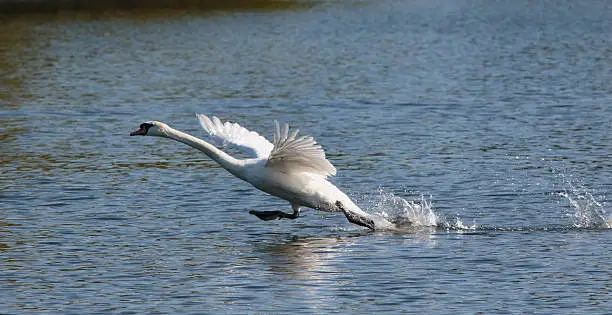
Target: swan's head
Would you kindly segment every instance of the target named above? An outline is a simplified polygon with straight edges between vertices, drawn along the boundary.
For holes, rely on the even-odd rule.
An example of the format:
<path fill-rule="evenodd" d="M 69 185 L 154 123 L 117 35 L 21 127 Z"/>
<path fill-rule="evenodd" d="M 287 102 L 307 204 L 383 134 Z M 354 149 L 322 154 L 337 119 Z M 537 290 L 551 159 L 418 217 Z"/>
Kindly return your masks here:
<path fill-rule="evenodd" d="M 139 129 L 131 133 L 130 132 L 130 136 L 135 136 L 139 135 L 144 136 L 152 136 L 167 137 L 167 131 L 171 128 L 167 124 L 157 121 L 149 121 L 141 124 Z"/>

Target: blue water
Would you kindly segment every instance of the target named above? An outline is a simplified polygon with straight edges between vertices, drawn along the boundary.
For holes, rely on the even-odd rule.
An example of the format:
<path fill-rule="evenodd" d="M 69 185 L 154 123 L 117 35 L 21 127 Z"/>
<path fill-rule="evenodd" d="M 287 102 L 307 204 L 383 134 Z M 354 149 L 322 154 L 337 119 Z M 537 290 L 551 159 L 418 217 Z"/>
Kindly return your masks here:
<path fill-rule="evenodd" d="M 2 153 L 0 163 L 0 312 L 12 314 L 53 313 L 349 313 L 470 314 L 517 313 L 540 314 L 609 314 L 612 307 L 612 221 L 609 197 L 612 190 L 612 36 L 612 8 L 608 1 L 391 1 L 325 2 L 299 9 L 216 12 L 129 13 L 96 15 L 5 16 L 0 46 L 0 133 Z M 248 210 L 291 210 L 286 202 L 264 194 L 232 176 L 196 150 L 167 139 L 128 136 L 143 120 L 161 120 L 180 130 L 203 137 L 194 112 L 210 114 L 239 123 L 271 139 L 274 118 L 315 137 L 339 172 L 332 180 L 368 212 L 408 218 L 420 224 L 403 232 L 372 232 L 349 223 L 343 215 L 306 209 L 298 220 L 259 221 Z"/>

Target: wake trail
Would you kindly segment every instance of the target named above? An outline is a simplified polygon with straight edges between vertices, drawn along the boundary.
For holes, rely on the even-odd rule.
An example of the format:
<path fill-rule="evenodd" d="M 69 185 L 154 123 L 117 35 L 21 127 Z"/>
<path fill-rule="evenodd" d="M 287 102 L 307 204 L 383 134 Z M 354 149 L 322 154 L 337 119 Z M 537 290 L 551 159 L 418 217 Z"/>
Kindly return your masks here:
<path fill-rule="evenodd" d="M 449 220 L 435 211 L 431 195 L 428 199 L 422 195 L 412 200 L 400 197 L 379 187 L 376 195 L 368 201 L 372 204 L 369 208 L 368 212 L 388 222 L 394 223 L 392 228 L 377 229 L 377 231 L 386 231 L 412 233 L 423 231 L 442 231 L 463 233 L 468 232 L 554 232 L 606 230 L 612 228 L 612 216 L 605 211 L 605 202 L 600 202 L 585 188 L 569 182 L 563 186 L 567 187 L 563 191 L 554 193 L 558 196 L 565 198 L 570 204 L 570 212 L 571 222 L 566 225 L 536 226 L 523 226 L 513 227 L 477 225 L 466 225 L 459 217 Z"/>

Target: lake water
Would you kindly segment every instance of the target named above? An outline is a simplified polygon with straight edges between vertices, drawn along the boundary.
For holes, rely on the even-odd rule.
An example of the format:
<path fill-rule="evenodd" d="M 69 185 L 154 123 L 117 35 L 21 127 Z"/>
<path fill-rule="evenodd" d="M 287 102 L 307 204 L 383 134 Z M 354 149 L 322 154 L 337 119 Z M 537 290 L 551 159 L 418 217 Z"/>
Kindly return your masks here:
<path fill-rule="evenodd" d="M 548 314 L 610 314 L 612 307 L 612 208 L 612 7 L 609 1 L 380 1 L 337 1 L 277 10 L 186 11 L 104 14 L 16 15 L 2 18 L 0 57 L 1 184 L 0 207 L 0 312 L 12 314 L 53 313 L 269 313 Z M 274 119 L 291 124 L 321 142 L 339 174 L 332 180 L 368 212 L 406 217 L 419 224 L 407 232 L 372 232 L 349 223 L 343 215 L 306 209 L 298 220 L 259 221 L 248 210 L 291 210 L 287 202 L 267 195 L 234 178 L 198 151 L 168 139 L 128 136 L 142 121 L 159 120 L 202 138 L 195 111 L 237 122 L 271 139 Z"/>

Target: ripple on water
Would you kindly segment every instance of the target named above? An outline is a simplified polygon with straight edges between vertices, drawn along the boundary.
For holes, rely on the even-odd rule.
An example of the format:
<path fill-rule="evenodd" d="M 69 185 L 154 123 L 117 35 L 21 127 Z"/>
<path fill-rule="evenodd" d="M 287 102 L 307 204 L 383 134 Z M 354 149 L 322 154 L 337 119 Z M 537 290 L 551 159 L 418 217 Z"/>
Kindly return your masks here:
<path fill-rule="evenodd" d="M 203 313 L 360 313 L 393 312 L 437 314 L 462 313 L 608 314 L 610 303 L 610 222 L 609 205 L 612 114 L 609 72 L 610 22 L 607 1 L 438 2 L 388 1 L 319 3 L 306 9 L 217 12 L 188 11 L 88 15 L 18 16 L 6 18 L 0 38 L 6 47 L 0 53 L 0 114 L 0 253 L 2 257 L 0 303 L 6 313 Z M 406 218 L 419 227 L 402 231 L 374 231 L 350 224 L 342 214 L 305 210 L 299 219 L 263 222 L 248 214 L 249 210 L 291 210 L 287 202 L 270 197 L 234 178 L 197 151 L 167 139 L 127 136 L 143 121 L 157 119 L 197 136 L 202 136 L 193 112 L 209 113 L 239 123 L 271 139 L 274 118 L 315 137 L 339 171 L 333 181 L 366 210 L 394 219 Z"/>

